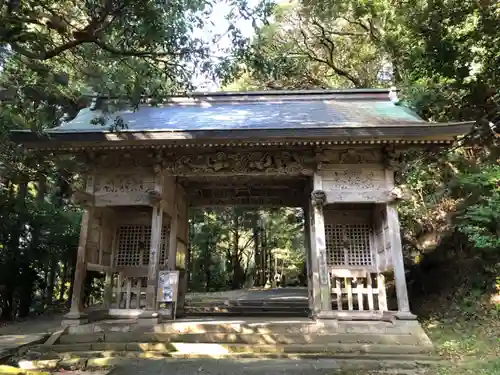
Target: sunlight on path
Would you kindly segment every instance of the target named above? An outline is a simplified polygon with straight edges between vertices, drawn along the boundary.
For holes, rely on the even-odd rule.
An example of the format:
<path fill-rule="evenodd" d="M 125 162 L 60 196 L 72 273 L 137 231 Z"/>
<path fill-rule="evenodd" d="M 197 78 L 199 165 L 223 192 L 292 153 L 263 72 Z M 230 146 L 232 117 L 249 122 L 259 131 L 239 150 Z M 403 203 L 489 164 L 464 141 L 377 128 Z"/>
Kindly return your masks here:
<path fill-rule="evenodd" d="M 16 349 L 25 345 L 37 343 L 45 341 L 48 336 L 49 335 L 60 328 L 61 320 L 62 315 L 52 315 L 47 317 L 39 317 L 30 319 L 20 322 L 12 322 L 0 327 L 0 358 L 10 355 Z"/>
<path fill-rule="evenodd" d="M 31 334 L 42 334 L 51 333 L 56 330 L 60 328 L 61 321 L 62 315 L 58 314 L 54 314 L 49 316 L 44 316 L 33 318 L 28 319 L 20 322 L 10 322 L 1 326 L 0 329 L 0 336 L 8 335 Z"/>

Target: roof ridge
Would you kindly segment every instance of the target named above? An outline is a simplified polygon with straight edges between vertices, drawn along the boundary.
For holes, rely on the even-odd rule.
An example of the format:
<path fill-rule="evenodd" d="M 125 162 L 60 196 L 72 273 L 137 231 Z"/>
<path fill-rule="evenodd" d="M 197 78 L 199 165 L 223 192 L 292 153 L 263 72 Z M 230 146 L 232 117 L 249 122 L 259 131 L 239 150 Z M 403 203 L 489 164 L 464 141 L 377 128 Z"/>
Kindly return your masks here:
<path fill-rule="evenodd" d="M 370 88 L 342 89 L 323 89 L 301 90 L 274 90 L 252 91 L 237 91 L 191 92 L 179 93 L 166 96 L 161 100 L 166 101 L 170 101 L 173 99 L 200 99 L 217 101 L 218 99 L 225 100 L 229 98 L 259 98 L 267 97 L 272 98 L 279 97 L 283 98 L 292 97 L 302 97 L 309 98 L 317 96 L 330 96 L 349 99 L 361 99 L 365 100 L 376 99 L 381 99 L 384 95 L 387 99 L 391 92 L 398 92 L 399 89 L 393 88 Z M 89 95 L 89 98 L 105 100 L 120 99 L 120 97 L 107 96 L 103 95 Z M 153 100 L 147 96 L 142 96 L 141 101 L 146 101 Z"/>

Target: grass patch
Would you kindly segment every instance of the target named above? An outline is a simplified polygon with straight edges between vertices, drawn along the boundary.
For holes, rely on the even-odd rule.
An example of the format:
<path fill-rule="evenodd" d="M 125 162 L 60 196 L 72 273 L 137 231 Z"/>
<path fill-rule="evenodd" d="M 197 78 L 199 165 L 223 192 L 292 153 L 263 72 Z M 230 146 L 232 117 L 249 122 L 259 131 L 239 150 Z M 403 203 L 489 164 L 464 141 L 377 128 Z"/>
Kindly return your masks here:
<path fill-rule="evenodd" d="M 436 347 L 440 355 L 447 359 L 452 365 L 448 367 L 442 367 L 435 370 L 436 375 L 500 375 L 500 314 L 494 312 L 491 316 L 469 320 L 455 318 L 455 319 L 428 320 L 422 324 L 424 328 Z"/>

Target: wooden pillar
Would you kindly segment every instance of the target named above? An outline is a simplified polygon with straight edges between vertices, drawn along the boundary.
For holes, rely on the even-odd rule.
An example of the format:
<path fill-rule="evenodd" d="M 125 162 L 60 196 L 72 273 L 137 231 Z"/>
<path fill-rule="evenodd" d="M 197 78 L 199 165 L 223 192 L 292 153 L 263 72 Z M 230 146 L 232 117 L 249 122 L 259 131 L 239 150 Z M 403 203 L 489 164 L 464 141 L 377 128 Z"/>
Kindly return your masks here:
<path fill-rule="evenodd" d="M 73 288 L 70 311 L 65 316 L 62 322 L 63 326 L 84 324 L 88 322 L 86 314 L 83 311 L 83 304 L 82 304 L 84 284 L 87 270 L 87 245 L 90 235 L 94 213 L 93 207 L 89 207 L 84 210 L 82 217 L 79 243 L 77 253 L 77 258 L 75 268 L 75 273 L 73 283 Z"/>
<path fill-rule="evenodd" d="M 172 208 L 172 215 L 170 225 L 170 229 L 168 241 L 168 251 L 167 266 L 168 270 L 175 270 L 176 268 L 177 239 L 178 225 L 178 209 L 177 198 L 179 194 L 179 190 L 176 183 L 174 187 L 173 199 Z"/>
<path fill-rule="evenodd" d="M 116 216 L 113 214 L 109 223 L 109 234 L 111 237 L 111 253 L 109 263 L 109 270 L 106 274 L 104 290 L 104 306 L 110 309 L 113 301 L 113 290 L 115 286 L 113 285 L 114 279 L 114 275 L 113 270 L 115 266 L 115 261 L 116 249 L 118 245 L 118 227 L 116 221 Z M 117 294 L 116 300 L 117 304 L 117 308 L 119 308 L 119 299 Z"/>
<path fill-rule="evenodd" d="M 104 298 L 103 304 L 105 308 L 109 309 L 111 306 L 112 302 L 113 284 L 112 273 L 110 272 L 106 272 L 104 284 Z"/>
<path fill-rule="evenodd" d="M 314 238 L 314 226 L 312 225 L 311 206 L 309 201 L 304 208 L 304 228 L 306 259 L 307 280 L 309 308 L 312 316 L 315 316 L 320 309 L 320 293 L 319 280 L 317 268 L 317 263 L 313 261 L 313 256 L 312 252 L 313 246 L 312 241 Z"/>
<path fill-rule="evenodd" d="M 394 201 L 386 205 L 389 234 L 391 243 L 391 249 L 394 271 L 394 275 L 398 305 L 398 312 L 396 315 L 397 318 L 403 320 L 415 320 L 416 316 L 411 313 L 409 304 L 408 293 L 405 274 L 400 229 L 398 214 L 395 203 Z"/>
<path fill-rule="evenodd" d="M 152 214 L 151 234 L 150 249 L 148 269 L 148 277 L 146 295 L 146 310 L 156 310 L 157 306 L 156 300 L 158 277 L 160 252 L 161 250 L 161 233 L 163 225 L 163 211 L 161 202 L 158 202 L 153 205 Z"/>
<path fill-rule="evenodd" d="M 313 287 L 319 288 L 319 295 L 320 299 L 319 308 L 320 312 L 324 312 L 331 311 L 331 295 L 329 275 L 326 254 L 326 240 L 324 222 L 323 207 L 326 203 L 326 195 L 322 188 L 322 177 L 315 173 L 313 180 L 313 191 L 311 195 L 311 200 L 313 211 L 313 230 L 311 233 L 312 263 L 318 266 L 315 273 L 313 271 Z M 316 297 L 315 302 L 316 305 Z"/>

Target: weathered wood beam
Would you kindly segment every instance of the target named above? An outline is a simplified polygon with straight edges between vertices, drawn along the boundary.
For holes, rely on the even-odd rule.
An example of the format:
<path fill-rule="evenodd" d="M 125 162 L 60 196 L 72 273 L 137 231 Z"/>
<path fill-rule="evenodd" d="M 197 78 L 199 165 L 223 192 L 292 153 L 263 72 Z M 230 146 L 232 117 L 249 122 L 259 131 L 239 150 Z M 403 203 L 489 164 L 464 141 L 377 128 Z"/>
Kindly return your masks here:
<path fill-rule="evenodd" d="M 92 206 L 100 208 L 118 206 L 154 206 L 162 201 L 161 193 L 155 190 L 147 190 L 143 192 L 128 192 L 106 193 L 96 193 L 92 194 L 84 191 L 79 190 L 74 192 L 72 195 L 72 202 L 76 205 L 83 207 L 88 207 Z"/>
<path fill-rule="evenodd" d="M 330 281 L 328 271 L 326 248 L 326 240 L 323 208 L 326 203 L 326 195 L 323 190 L 323 185 L 322 176 L 316 172 L 313 177 L 313 191 L 311 194 L 312 216 L 313 220 L 312 221 L 314 228 L 312 246 L 312 259 L 317 265 L 317 277 L 319 281 L 320 295 L 321 300 L 320 307 L 320 311 L 327 311 L 331 310 L 331 300 Z"/>

